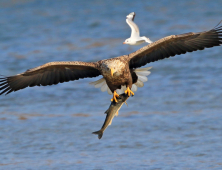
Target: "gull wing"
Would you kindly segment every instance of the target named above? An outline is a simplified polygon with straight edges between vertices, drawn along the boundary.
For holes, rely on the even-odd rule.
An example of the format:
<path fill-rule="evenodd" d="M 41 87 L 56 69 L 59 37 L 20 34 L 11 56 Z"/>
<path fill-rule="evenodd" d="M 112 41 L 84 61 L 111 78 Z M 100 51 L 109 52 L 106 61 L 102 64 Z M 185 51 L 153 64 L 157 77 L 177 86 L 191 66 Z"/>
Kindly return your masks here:
<path fill-rule="evenodd" d="M 135 13 L 136 12 L 134 12 L 130 13 L 130 14 L 126 16 L 126 21 L 129 26 L 130 26 L 131 30 L 131 37 L 140 37 L 140 34 L 138 26 L 134 23 Z"/>

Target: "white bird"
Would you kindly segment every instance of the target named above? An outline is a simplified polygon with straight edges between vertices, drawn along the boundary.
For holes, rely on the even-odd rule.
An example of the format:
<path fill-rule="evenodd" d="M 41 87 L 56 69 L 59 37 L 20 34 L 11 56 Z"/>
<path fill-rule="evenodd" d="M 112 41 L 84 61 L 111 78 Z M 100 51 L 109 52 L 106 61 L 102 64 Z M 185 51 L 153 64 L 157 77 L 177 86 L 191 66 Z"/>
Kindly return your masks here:
<path fill-rule="evenodd" d="M 144 36 L 142 37 L 140 37 L 140 34 L 138 26 L 133 22 L 135 17 L 135 12 L 134 12 L 130 13 L 130 14 L 126 16 L 126 21 L 129 26 L 130 26 L 131 30 L 131 37 L 125 40 L 126 41 L 122 43 L 124 44 L 133 45 L 139 45 L 145 42 L 150 43 L 152 43 L 152 41 L 148 38 Z"/>

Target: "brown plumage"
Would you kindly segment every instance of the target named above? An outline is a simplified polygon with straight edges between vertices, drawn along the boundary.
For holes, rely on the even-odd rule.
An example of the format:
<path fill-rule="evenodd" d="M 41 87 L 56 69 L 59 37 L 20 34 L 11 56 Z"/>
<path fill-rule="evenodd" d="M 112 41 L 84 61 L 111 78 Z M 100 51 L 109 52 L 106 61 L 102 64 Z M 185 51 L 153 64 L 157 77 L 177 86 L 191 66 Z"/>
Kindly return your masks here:
<path fill-rule="evenodd" d="M 124 55 L 119 57 L 103 60 L 96 62 L 82 62 L 78 61 L 74 62 L 51 62 L 35 68 L 30 69 L 25 72 L 14 76 L 4 77 L 0 79 L 0 88 L 1 94 L 7 94 L 27 87 L 38 86 L 42 85 L 43 86 L 56 84 L 81 79 L 79 78 L 95 77 L 101 75 L 105 78 L 108 86 L 113 93 L 115 90 L 121 88 L 121 85 L 125 85 L 130 89 L 137 79 L 136 75 L 133 71 L 134 69 L 145 65 L 148 63 L 173 56 L 204 49 L 204 48 L 208 48 L 222 44 L 222 27 L 220 22 L 215 28 L 209 31 L 202 32 L 198 33 L 189 33 L 178 35 L 173 35 L 163 38 L 140 49 L 128 55 Z M 129 90 L 127 94 L 133 94 Z M 111 76 L 111 72 L 113 72 L 113 76 Z"/>
<path fill-rule="evenodd" d="M 130 54 L 129 53 L 130 63 L 130 68 L 135 68 L 143 66 L 151 62 L 157 61 L 161 59 L 168 58 L 177 55 L 184 54 L 187 52 L 191 52 L 199 50 L 202 50 L 206 48 L 210 48 L 216 46 L 220 46 L 221 43 L 222 45 L 222 26 L 220 25 L 222 21 L 215 27 L 215 28 L 209 31 L 194 33 L 193 32 L 177 35 L 173 35 L 165 37 L 146 46 Z"/>

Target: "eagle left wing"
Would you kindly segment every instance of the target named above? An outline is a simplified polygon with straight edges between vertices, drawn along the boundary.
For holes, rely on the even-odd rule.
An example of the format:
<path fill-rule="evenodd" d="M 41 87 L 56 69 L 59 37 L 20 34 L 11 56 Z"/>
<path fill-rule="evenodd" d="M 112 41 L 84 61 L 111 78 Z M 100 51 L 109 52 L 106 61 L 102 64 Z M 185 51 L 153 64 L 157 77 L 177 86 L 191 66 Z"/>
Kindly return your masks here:
<path fill-rule="evenodd" d="M 51 62 L 35 68 L 27 70 L 26 72 L 12 76 L 0 78 L 0 95 L 5 94 L 3 93 L 7 94 L 27 87 L 40 86 L 44 86 L 56 84 L 70 81 L 77 80 L 81 78 L 94 77 L 101 75 L 100 71 L 97 68 L 97 64 L 92 62 L 91 62 L 70 61 L 72 62 Z"/>

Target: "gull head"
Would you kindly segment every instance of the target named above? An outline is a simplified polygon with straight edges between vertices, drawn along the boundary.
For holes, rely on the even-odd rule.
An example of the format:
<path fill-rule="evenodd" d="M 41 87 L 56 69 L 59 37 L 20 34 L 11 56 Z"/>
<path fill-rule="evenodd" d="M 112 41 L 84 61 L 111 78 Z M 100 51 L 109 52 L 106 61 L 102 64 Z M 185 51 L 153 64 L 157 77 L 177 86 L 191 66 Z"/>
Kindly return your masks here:
<path fill-rule="evenodd" d="M 125 40 L 126 41 L 122 43 L 124 44 L 133 45 L 139 45 L 143 43 L 144 42 L 146 41 L 142 39 L 137 40 L 132 38 L 129 38 Z"/>
<path fill-rule="evenodd" d="M 125 44 L 132 45 L 136 42 L 131 42 L 133 41 L 129 38 L 127 39 L 122 43 Z"/>

